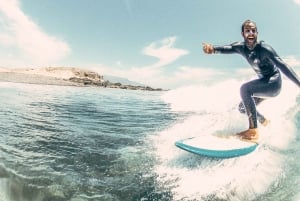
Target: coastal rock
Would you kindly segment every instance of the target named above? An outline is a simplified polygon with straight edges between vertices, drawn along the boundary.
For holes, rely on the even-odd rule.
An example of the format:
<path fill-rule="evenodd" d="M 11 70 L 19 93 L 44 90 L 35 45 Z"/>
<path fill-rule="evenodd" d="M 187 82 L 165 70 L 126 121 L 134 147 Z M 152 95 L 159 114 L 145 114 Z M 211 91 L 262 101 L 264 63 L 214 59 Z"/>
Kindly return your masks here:
<path fill-rule="evenodd" d="M 147 86 L 141 86 L 125 85 L 121 83 L 113 83 L 108 80 L 104 80 L 103 76 L 95 72 L 78 68 L 68 67 L 47 67 L 45 68 L 22 68 L 14 69 L 4 68 L 0 68 L 0 81 L 25 83 L 36 84 L 59 85 L 82 86 L 96 86 L 108 88 L 113 88 L 133 90 L 161 91 L 164 89 L 158 88 L 154 88 Z"/>

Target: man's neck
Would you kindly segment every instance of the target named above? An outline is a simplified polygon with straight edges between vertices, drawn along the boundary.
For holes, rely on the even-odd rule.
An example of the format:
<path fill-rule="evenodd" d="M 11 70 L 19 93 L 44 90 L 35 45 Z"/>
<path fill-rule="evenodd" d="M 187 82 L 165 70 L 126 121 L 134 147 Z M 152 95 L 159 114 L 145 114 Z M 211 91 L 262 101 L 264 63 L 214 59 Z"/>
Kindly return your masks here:
<path fill-rule="evenodd" d="M 250 50 L 252 50 L 256 47 L 257 43 L 257 40 L 255 43 L 250 45 L 245 42 L 246 47 Z"/>

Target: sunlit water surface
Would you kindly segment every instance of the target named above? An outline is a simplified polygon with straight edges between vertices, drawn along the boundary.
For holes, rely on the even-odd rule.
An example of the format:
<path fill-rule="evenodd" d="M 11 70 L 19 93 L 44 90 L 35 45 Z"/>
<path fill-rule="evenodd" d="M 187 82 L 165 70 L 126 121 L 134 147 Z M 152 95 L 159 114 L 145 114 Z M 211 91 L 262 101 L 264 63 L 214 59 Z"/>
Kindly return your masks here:
<path fill-rule="evenodd" d="M 221 83 L 208 86 L 191 86 L 165 92 L 136 91 L 87 87 L 68 87 L 39 85 L 0 83 L 0 201 L 140 201 L 178 201 L 203 200 L 207 201 L 246 200 L 299 201 L 300 197 L 299 191 L 300 187 L 300 116 L 299 111 L 300 99 L 293 86 L 288 85 L 286 90 L 277 98 L 267 102 L 259 108 L 272 122 L 267 128 L 260 128 L 261 144 L 252 154 L 241 157 L 224 160 L 194 155 L 181 150 L 174 146 L 176 140 L 219 131 L 230 132 L 238 131 L 248 126 L 245 116 L 239 114 L 236 107 L 239 102 L 238 92 L 239 82 L 232 80 L 228 80 Z M 233 89 L 229 94 L 227 88 Z"/>

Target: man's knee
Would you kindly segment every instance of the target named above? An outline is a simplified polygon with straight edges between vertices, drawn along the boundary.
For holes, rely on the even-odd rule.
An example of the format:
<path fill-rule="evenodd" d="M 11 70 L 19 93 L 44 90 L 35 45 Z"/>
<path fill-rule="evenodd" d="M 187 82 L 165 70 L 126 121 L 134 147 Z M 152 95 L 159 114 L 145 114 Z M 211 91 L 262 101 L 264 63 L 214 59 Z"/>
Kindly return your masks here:
<path fill-rule="evenodd" d="M 240 88 L 240 93 L 242 98 L 248 95 L 249 93 L 249 88 L 247 84 L 247 83 L 243 84 L 242 84 Z"/>
<path fill-rule="evenodd" d="M 247 113 L 246 112 L 245 108 L 243 103 L 241 102 L 238 107 L 239 112 L 243 114 Z"/>

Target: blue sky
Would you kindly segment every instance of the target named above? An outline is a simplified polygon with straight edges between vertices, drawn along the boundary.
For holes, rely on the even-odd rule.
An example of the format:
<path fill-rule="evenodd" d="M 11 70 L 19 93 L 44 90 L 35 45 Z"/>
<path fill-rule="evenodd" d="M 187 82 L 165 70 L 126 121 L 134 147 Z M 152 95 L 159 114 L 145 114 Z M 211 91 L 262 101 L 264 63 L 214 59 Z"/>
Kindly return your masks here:
<path fill-rule="evenodd" d="M 279 55 L 299 73 L 300 63 L 300 0 L 260 0 L 244 1 L 228 0 L 224 2 L 216 0 L 78 0 L 0 0 L 0 67 L 33 67 L 64 66 L 85 68 L 96 71 L 102 74 L 108 74 L 123 77 L 155 87 L 172 88 L 184 85 L 196 83 L 227 72 L 231 73 L 242 68 L 247 70 L 251 69 L 240 55 L 205 55 L 202 51 L 202 42 L 207 42 L 218 45 L 223 45 L 242 40 L 240 29 L 241 23 L 247 19 L 252 19 L 258 23 L 259 38 L 272 45 Z"/>

